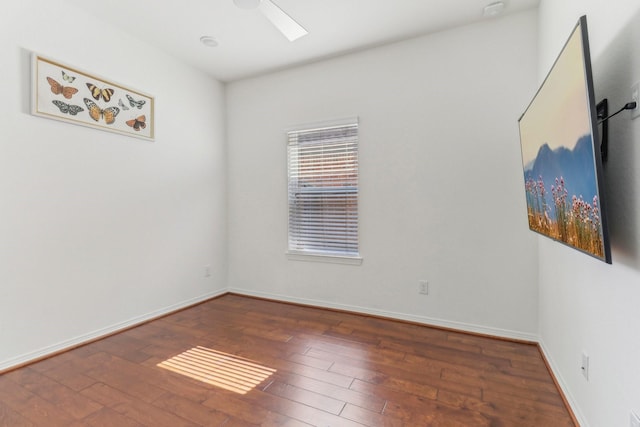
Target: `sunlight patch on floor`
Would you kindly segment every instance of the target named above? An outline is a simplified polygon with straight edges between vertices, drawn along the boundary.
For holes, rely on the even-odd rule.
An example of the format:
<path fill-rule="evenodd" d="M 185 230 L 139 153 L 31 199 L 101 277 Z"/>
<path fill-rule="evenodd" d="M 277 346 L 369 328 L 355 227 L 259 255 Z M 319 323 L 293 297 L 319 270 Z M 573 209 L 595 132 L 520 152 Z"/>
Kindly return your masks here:
<path fill-rule="evenodd" d="M 158 364 L 157 366 L 224 389 L 241 394 L 246 394 L 277 371 L 244 358 L 204 347 L 197 346 Z"/>

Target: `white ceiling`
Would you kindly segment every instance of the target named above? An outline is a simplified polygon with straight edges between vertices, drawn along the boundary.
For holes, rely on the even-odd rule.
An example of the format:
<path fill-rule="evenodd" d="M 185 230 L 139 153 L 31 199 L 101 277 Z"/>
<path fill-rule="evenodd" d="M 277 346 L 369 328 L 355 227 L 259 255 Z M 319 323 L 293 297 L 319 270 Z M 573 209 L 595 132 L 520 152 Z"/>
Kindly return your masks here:
<path fill-rule="evenodd" d="M 309 31 L 308 35 L 290 43 L 258 10 L 245 10 L 237 8 L 232 0 L 113 0 L 105 1 L 65 0 L 69 3 L 161 49 L 222 81 L 228 82 L 242 78 L 421 35 L 490 18 L 483 18 L 483 7 L 495 0 L 272 0 Z M 504 0 L 506 7 L 503 14 L 513 13 L 537 6 L 540 0 Z M 214 48 L 205 47 L 198 40 L 204 35 L 213 36 L 220 44 Z"/>

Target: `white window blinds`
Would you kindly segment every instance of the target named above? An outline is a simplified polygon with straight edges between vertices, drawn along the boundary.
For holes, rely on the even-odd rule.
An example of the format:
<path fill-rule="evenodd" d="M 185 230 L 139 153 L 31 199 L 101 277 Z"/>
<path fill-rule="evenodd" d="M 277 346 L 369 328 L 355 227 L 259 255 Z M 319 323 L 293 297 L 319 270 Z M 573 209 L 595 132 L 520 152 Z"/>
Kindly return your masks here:
<path fill-rule="evenodd" d="M 289 252 L 316 255 L 321 255 L 355 257 L 359 256 L 358 237 L 358 125 L 356 120 L 345 124 L 292 131 L 288 132 L 288 191 L 289 213 Z"/>

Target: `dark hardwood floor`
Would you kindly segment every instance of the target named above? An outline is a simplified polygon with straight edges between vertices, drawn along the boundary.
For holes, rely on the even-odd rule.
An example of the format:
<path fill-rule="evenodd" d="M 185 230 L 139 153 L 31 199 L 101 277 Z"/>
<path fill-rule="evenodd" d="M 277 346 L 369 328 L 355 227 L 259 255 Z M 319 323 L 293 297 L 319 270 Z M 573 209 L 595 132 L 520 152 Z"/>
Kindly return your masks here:
<path fill-rule="evenodd" d="M 357 315 L 273 302 L 229 294 L 143 325 L 10 372 L 0 375 L 0 426 L 118 426 L 291 426 L 506 426 L 531 427 L 574 426 L 572 420 L 536 346 Z"/>

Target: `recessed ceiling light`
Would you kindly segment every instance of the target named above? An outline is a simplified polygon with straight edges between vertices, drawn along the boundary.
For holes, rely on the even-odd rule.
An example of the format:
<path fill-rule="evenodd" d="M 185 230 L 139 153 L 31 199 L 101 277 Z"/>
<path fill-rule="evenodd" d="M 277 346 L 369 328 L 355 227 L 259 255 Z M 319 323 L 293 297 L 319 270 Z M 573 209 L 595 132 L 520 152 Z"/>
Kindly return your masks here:
<path fill-rule="evenodd" d="M 208 36 L 203 36 L 201 37 L 200 38 L 200 42 L 204 45 L 208 47 L 214 47 L 218 46 L 219 43 L 218 42 L 214 37 Z"/>
<path fill-rule="evenodd" d="M 505 7 L 505 3 L 501 1 L 499 1 L 491 3 L 484 7 L 483 12 L 483 16 L 486 17 L 493 17 L 498 15 L 503 12 L 503 11 Z"/>

